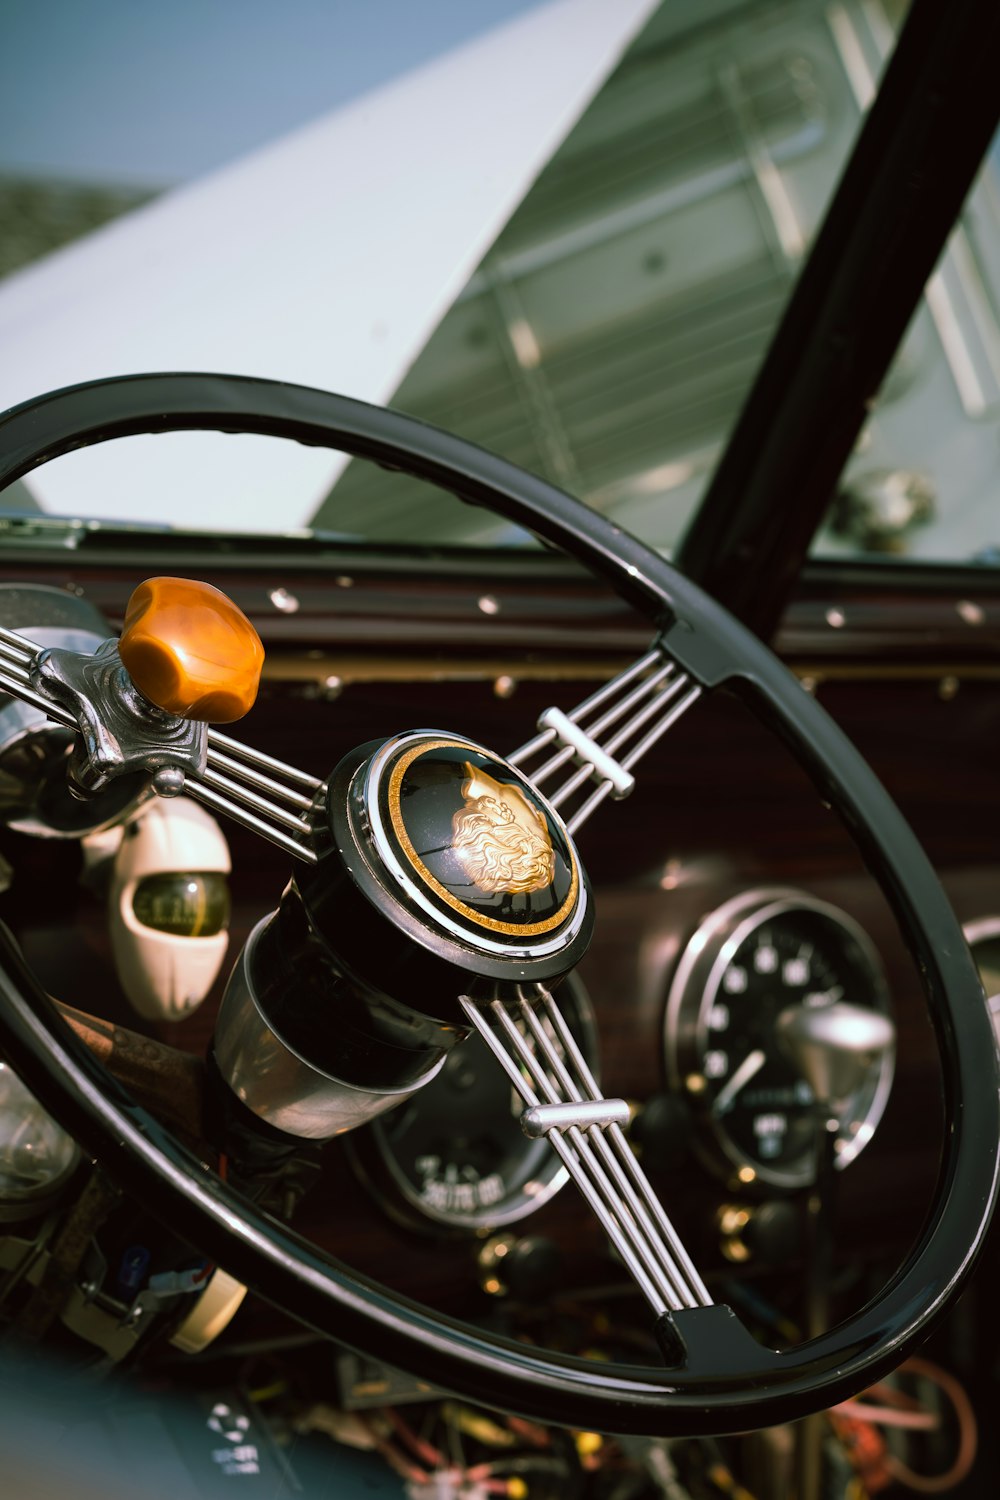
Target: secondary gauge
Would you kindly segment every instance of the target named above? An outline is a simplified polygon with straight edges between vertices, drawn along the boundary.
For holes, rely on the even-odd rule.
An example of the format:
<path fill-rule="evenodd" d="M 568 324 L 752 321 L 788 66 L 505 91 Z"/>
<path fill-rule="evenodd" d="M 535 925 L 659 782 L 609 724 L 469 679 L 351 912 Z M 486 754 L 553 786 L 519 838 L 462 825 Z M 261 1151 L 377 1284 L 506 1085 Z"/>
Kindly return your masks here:
<path fill-rule="evenodd" d="M 990 916 L 967 923 L 964 927 L 965 936 L 976 962 L 987 997 L 1000 996 L 1000 917 Z"/>
<path fill-rule="evenodd" d="M 704 1161 L 727 1176 L 787 1188 L 808 1185 L 815 1174 L 816 1119 L 811 1088 L 777 1040 L 777 1018 L 792 1006 L 822 1007 L 844 1002 L 889 1014 L 887 987 L 877 954 L 863 930 L 845 913 L 793 890 L 762 889 L 743 893 L 713 912 L 698 929 L 682 955 L 670 987 L 665 1022 L 666 1065 L 671 1086 L 686 1093 L 696 1110 L 699 1126 L 696 1146 Z M 870 1066 L 843 1112 L 835 1148 L 838 1168 L 854 1159 L 874 1133 L 890 1091 L 894 1059 L 891 1048 Z"/>
<path fill-rule="evenodd" d="M 488 1230 L 517 1221 L 548 1201 L 568 1178 L 547 1140 L 527 1138 L 520 1125 L 523 1104 L 481 1038 L 474 1035 L 452 1050 L 435 1078 L 400 1106 L 349 1138 L 348 1147 L 356 1165 L 388 1213 L 412 1226 L 467 1231 Z M 596 1072 L 596 1035 L 591 1004 L 581 981 L 571 975 L 558 990 L 561 1009 L 592 1070 Z"/>
<path fill-rule="evenodd" d="M 965 937 L 973 954 L 985 992 L 997 1035 L 1000 1042 L 1000 917 L 990 916 L 967 923 L 964 928 Z"/>

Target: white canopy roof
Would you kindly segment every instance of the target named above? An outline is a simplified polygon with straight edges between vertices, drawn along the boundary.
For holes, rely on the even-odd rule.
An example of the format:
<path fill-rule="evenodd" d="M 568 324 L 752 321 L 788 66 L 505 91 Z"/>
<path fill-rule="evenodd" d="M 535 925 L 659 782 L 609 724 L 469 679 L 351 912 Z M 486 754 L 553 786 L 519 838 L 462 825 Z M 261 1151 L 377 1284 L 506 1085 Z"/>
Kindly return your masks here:
<path fill-rule="evenodd" d="M 554 0 L 229 167 L 164 196 L 0 283 L 0 410 L 48 390 L 98 377 L 157 370 L 211 370 L 271 377 L 336 390 L 377 403 L 387 400 L 527 189 L 613 67 L 658 0 Z M 343 465 L 334 454 L 266 440 L 186 433 L 168 438 L 135 438 L 66 456 L 30 477 L 29 486 L 46 511 L 103 518 L 137 518 L 183 526 L 271 531 L 306 526 Z"/>

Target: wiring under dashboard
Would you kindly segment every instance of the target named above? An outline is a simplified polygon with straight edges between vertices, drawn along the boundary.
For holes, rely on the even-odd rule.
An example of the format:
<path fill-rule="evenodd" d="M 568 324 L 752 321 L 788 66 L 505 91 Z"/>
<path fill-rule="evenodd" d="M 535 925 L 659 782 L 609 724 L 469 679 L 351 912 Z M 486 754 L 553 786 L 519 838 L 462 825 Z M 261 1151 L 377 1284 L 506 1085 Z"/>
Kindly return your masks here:
<path fill-rule="evenodd" d="M 121 1351 L 126 1364 L 142 1352 L 143 1376 L 164 1380 L 173 1389 L 197 1387 L 206 1373 L 225 1404 L 232 1386 L 275 1452 L 275 1463 L 295 1476 L 297 1441 L 324 1434 L 338 1445 L 327 1457 L 334 1477 L 348 1447 L 385 1466 L 411 1500 L 659 1500 L 785 1500 L 794 1492 L 794 1431 L 790 1428 L 737 1439 L 613 1439 L 596 1432 L 556 1430 L 507 1414 L 477 1409 L 377 1368 L 352 1385 L 339 1375 L 336 1351 L 311 1335 L 262 1341 L 252 1350 L 223 1340 L 202 1358 L 169 1354 L 136 1327 Z M 828 1412 L 823 1444 L 824 1500 L 870 1500 L 885 1493 L 952 1494 L 973 1471 L 979 1442 L 972 1404 L 959 1377 L 935 1362 L 914 1358 L 878 1385 Z M 539 1302 L 493 1302 L 490 1315 L 511 1335 L 599 1361 L 656 1359 L 649 1331 L 632 1313 L 635 1298 L 611 1298 L 606 1287 L 593 1299 L 580 1291 Z M 112 1289 L 123 1246 L 140 1244 L 145 1228 L 129 1205 L 118 1203 L 99 1171 L 81 1180 L 59 1223 L 50 1215 L 37 1227 L 56 1269 L 72 1276 L 78 1266 L 90 1320 L 105 1303 L 109 1318 L 127 1312 L 126 1304 L 97 1289 L 94 1266 L 102 1260 Z M 0 1287 L 0 1317 L 20 1345 L 52 1323 L 48 1277 L 21 1287 L 24 1266 L 40 1253 L 20 1225 L 7 1239 L 18 1250 Z M 742 1287 L 744 1312 L 763 1338 L 796 1340 L 787 1313 L 763 1295 L 768 1283 L 730 1283 L 726 1295 Z M 160 1241 L 156 1280 L 186 1278 L 174 1291 L 199 1291 L 212 1268 L 202 1261 L 185 1271 L 184 1247 Z M 78 1315 L 60 1333 L 63 1342 L 84 1327 Z M 96 1383 L 105 1377 L 91 1350 L 91 1377 Z M 230 1164 L 222 1157 L 218 1171 L 225 1178 Z"/>
<path fill-rule="evenodd" d="M 240 1383 L 245 1397 L 271 1406 L 272 1422 L 298 1435 L 324 1433 L 337 1443 L 377 1454 L 399 1479 L 409 1500 L 483 1500 L 492 1495 L 515 1500 L 783 1500 L 795 1490 L 760 1461 L 773 1439 L 790 1454 L 795 1441 L 793 1428 L 736 1439 L 609 1438 L 595 1432 L 553 1430 L 511 1415 L 477 1409 L 453 1398 L 348 1411 L 328 1399 L 302 1400 L 301 1366 L 274 1380 L 271 1364 L 266 1385 Z M 924 1494 L 951 1494 L 971 1472 L 977 1449 L 976 1425 L 969 1397 L 956 1377 L 927 1359 L 913 1359 L 871 1390 L 827 1412 L 823 1500 L 865 1500 L 902 1489 Z M 951 1455 L 938 1472 L 927 1472 L 943 1452 Z"/>
<path fill-rule="evenodd" d="M 973 1468 L 978 1448 L 978 1430 L 973 1406 L 961 1382 L 950 1372 L 922 1357 L 912 1357 L 901 1365 L 890 1381 L 882 1382 L 854 1400 L 842 1403 L 830 1412 L 831 1426 L 855 1461 L 867 1494 L 875 1494 L 896 1483 L 919 1494 L 947 1494 L 963 1482 Z M 920 1473 L 897 1451 L 893 1451 L 886 1440 L 889 1433 L 937 1433 L 944 1427 L 948 1409 L 954 1428 L 955 1458 L 937 1474 Z M 920 1398 L 899 1387 L 899 1381 L 914 1378 L 923 1388 Z"/>

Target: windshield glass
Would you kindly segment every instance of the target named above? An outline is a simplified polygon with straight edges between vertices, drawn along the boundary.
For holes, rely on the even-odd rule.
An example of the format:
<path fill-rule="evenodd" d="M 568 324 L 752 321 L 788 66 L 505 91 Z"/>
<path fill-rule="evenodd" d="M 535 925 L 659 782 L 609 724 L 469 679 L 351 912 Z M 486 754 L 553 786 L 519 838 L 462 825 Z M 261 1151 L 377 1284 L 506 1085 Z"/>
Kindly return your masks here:
<path fill-rule="evenodd" d="M 672 0 L 653 10 L 499 230 L 392 390 L 391 404 L 503 454 L 586 500 L 670 555 L 682 538 L 739 412 L 875 92 L 906 8 L 902 0 Z M 995 159 L 984 170 L 867 425 L 815 548 L 824 557 L 886 554 L 933 560 L 998 560 L 991 475 L 1000 409 L 1000 220 Z M 93 519 L 147 528 L 320 535 L 398 543 L 533 546 L 534 539 L 491 514 L 366 463 L 269 439 L 203 433 L 130 440 L 68 455 L 4 493 L 0 505 L 8 514 Z M 105 218 L 142 202 L 143 194 L 119 192 L 101 199 Z M 0 193 L 1 222 L 22 221 L 28 199 Z M 38 183 L 29 207 L 36 227 L 46 194 Z M 407 238 L 399 234 L 398 276 L 407 275 Z M 286 296 L 283 271 L 260 298 Z M 393 336 L 387 322 L 368 329 L 370 343 Z M 254 371 L 297 379 L 282 368 Z"/>
<path fill-rule="evenodd" d="M 1000 440 L 1000 144 L 996 140 L 913 317 L 841 479 L 826 521 L 814 540 L 813 555 L 828 558 L 893 557 L 901 561 L 1000 565 L 1000 517 L 997 506 L 997 456 Z"/>
<path fill-rule="evenodd" d="M 670 553 L 683 534 L 744 400 L 864 116 L 850 74 L 863 64 L 877 75 L 892 26 L 880 4 L 794 3 L 661 8 L 541 174 L 396 392 L 393 404 L 496 450 L 551 479 Z M 319 514 L 342 522 L 362 513 L 378 535 L 418 537 L 435 523 L 432 502 L 421 505 L 390 477 L 352 464 Z M 465 540 L 500 540 L 487 517 L 468 513 L 460 519 Z"/>

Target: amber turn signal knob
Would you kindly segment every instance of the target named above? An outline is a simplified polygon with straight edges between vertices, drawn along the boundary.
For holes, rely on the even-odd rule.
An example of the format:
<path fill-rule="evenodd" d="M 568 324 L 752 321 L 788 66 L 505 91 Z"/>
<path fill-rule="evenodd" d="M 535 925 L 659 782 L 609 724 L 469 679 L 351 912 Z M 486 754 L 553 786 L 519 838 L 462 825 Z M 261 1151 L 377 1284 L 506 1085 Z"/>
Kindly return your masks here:
<path fill-rule="evenodd" d="M 207 583 L 159 576 L 142 582 L 129 599 L 119 649 L 121 659 L 137 689 L 153 704 L 177 716 L 198 722 L 227 723 L 242 717 L 252 707 L 257 694 L 264 656 L 262 642 L 248 619 L 225 594 Z"/>

